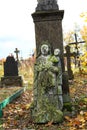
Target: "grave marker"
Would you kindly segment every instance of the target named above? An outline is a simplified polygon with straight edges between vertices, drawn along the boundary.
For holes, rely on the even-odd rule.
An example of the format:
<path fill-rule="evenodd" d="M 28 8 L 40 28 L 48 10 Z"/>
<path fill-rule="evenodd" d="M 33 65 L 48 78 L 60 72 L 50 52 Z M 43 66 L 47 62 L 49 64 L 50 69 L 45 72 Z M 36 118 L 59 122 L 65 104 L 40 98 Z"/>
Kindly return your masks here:
<path fill-rule="evenodd" d="M 4 62 L 4 76 L 18 76 L 18 65 L 17 60 L 16 62 L 13 56 L 9 56 L 6 58 L 6 62 Z"/>
<path fill-rule="evenodd" d="M 63 47 L 63 41 L 62 26 L 62 22 L 64 11 L 65 10 L 59 10 L 57 3 L 57 0 L 38 0 L 38 3 L 36 9 L 36 13 L 35 11 L 32 15 L 35 24 L 35 28 L 36 46 L 36 58 L 37 56 L 36 62 L 41 54 L 39 53 L 41 52 L 40 50 L 42 45 L 48 43 L 48 46 L 50 46 L 50 50 L 52 54 L 50 55 L 53 55 L 53 51 L 58 48 L 60 51 L 60 60 L 62 67 L 61 66 L 62 70 L 62 86 L 63 94 L 62 92 L 63 98 L 63 103 L 68 102 L 69 104 L 70 100 L 69 90 L 67 74 L 65 72 L 64 58 Z M 52 120 L 52 117 L 53 116 L 49 115 L 49 111 L 48 114 L 46 118 L 46 113 L 43 114 L 41 118 L 42 120 L 43 118 L 42 122 L 38 117 L 40 117 L 40 115 L 36 115 L 36 122 L 41 123 L 46 123 L 46 121 Z M 58 119 L 58 114 L 57 117 L 55 112 L 52 114 L 56 115 L 53 117 L 53 122 L 61 122 Z M 43 93 L 44 98 L 40 98 L 44 100 L 45 100 L 45 96 L 48 97 L 45 95 L 44 97 L 44 92 L 42 92 L 42 88 L 40 87 L 38 89 L 40 96 Z M 38 102 L 37 106 L 40 107 L 39 103 L 40 101 L 38 96 L 36 103 L 37 102 Z M 40 76 L 39 79 L 41 78 L 42 82 L 41 82 L 43 85 L 43 80 L 44 80 L 43 76 Z M 54 98 L 55 98 L 55 96 L 53 97 L 53 93 L 51 90 L 48 95 L 52 93 L 52 97 Z M 35 72 L 34 75 L 37 76 L 36 80 L 38 77 Z M 62 117 L 60 113 L 59 116 L 60 117 Z M 34 92 L 37 93 L 37 90 Z M 49 119 L 48 116 L 49 116 L 51 117 Z M 40 66 L 44 67 L 43 65 Z M 47 85 L 48 87 L 50 86 L 48 85 Z M 57 102 L 56 106 L 58 104 Z M 45 109 L 44 112 L 46 112 Z M 54 109 L 54 104 L 53 107 Z M 39 108 L 38 111 L 39 113 Z M 41 88 L 41 90 L 39 89 Z M 41 93 L 39 92 L 41 91 Z M 42 61 L 43 63 L 43 60 Z M 40 70 L 40 67 L 39 68 Z M 46 79 L 46 76 L 45 77 Z M 42 104 L 42 101 L 41 102 Z M 44 105 L 44 102 L 43 103 Z M 51 107 L 52 109 L 52 106 Z"/>
<path fill-rule="evenodd" d="M 19 61 L 18 53 L 21 52 L 17 49 L 19 48 L 15 48 L 14 54 L 15 52 L 16 54 L 16 60 Z"/>
<path fill-rule="evenodd" d="M 75 44 L 76 45 L 75 49 L 77 50 L 77 56 L 79 54 L 78 45 L 80 43 L 85 43 L 85 41 L 80 41 L 78 42 L 76 33 L 74 34 L 75 38 L 75 42 L 69 43 L 69 45 L 71 45 Z"/>
<path fill-rule="evenodd" d="M 75 67 L 77 62 L 77 61 L 79 57 L 79 55 L 78 44 L 83 43 L 85 43 L 85 41 L 80 41 L 78 42 L 76 33 L 74 34 L 75 38 L 75 42 L 69 43 L 69 45 L 75 45 L 75 48 L 77 52 L 76 51 L 75 63 Z M 78 65 L 79 67 L 79 62 Z"/>
<path fill-rule="evenodd" d="M 18 65 L 17 60 L 16 62 L 14 58 L 11 54 L 11 56 L 9 56 L 6 58 L 6 62 L 4 62 L 4 77 L 1 77 L 1 83 L 2 87 L 5 86 L 5 87 L 8 86 L 22 86 L 22 77 L 20 76 L 18 76 Z"/>

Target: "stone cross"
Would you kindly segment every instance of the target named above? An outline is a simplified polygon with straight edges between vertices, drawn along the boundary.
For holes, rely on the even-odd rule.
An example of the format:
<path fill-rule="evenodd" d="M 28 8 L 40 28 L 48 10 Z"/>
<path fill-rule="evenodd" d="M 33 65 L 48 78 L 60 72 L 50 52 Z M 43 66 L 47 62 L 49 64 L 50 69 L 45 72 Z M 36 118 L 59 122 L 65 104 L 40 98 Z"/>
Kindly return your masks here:
<path fill-rule="evenodd" d="M 14 52 L 16 53 L 16 57 L 17 61 L 19 61 L 18 54 L 20 52 L 17 47 L 16 49 L 15 47 L 15 51 Z"/>
<path fill-rule="evenodd" d="M 70 53 L 70 46 L 68 45 L 65 47 L 66 53 L 64 54 L 67 58 L 67 67 L 68 75 L 70 80 L 74 78 L 73 73 L 71 67 L 71 58 L 69 57 L 77 55 L 74 53 Z"/>

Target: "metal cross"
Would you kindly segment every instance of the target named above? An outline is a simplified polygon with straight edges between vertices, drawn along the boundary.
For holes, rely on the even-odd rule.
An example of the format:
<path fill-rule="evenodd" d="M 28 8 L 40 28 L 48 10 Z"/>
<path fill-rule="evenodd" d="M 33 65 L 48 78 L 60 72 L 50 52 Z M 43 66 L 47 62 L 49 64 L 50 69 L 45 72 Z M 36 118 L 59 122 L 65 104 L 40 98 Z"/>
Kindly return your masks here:
<path fill-rule="evenodd" d="M 69 45 L 71 45 L 75 44 L 76 45 L 75 49 L 77 50 L 75 58 L 75 67 L 77 63 L 78 60 L 79 62 L 78 63 L 78 67 L 80 67 L 79 52 L 78 47 L 79 42 L 80 43 L 84 43 L 86 41 L 80 41 L 78 42 L 76 33 L 74 34 L 75 38 L 75 42 L 69 43 Z"/>
<path fill-rule="evenodd" d="M 77 57 L 79 53 L 78 46 L 79 43 L 84 43 L 86 41 L 80 41 L 78 42 L 76 33 L 74 34 L 75 38 L 75 42 L 69 43 L 69 45 L 71 45 L 75 44 L 77 46 L 75 47 L 77 51 Z"/>
<path fill-rule="evenodd" d="M 18 48 L 15 48 L 14 54 L 15 53 L 16 53 L 16 57 L 17 61 L 19 61 L 18 54 L 20 51 L 19 52 Z"/>

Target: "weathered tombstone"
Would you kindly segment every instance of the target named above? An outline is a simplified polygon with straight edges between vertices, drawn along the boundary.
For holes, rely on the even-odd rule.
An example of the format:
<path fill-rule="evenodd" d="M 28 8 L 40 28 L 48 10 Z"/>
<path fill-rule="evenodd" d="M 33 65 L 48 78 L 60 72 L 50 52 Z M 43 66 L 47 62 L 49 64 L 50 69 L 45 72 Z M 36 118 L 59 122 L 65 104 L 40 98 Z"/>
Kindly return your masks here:
<path fill-rule="evenodd" d="M 16 62 L 13 56 L 9 56 L 6 58 L 6 62 L 4 62 L 4 76 L 18 76 L 18 69 L 17 60 Z"/>
<path fill-rule="evenodd" d="M 63 44 L 63 39 L 62 26 L 62 22 L 64 11 L 65 10 L 59 10 L 57 2 L 57 0 L 38 0 L 38 4 L 37 5 L 36 10 L 32 15 L 35 25 L 35 30 L 36 46 L 36 54 L 37 58 L 39 55 L 39 50 L 43 41 L 48 41 L 48 44 L 49 42 L 52 48 L 52 50 L 57 49 L 55 48 L 59 48 L 60 52 L 60 59 L 62 67 L 62 75 L 63 73 L 62 80 L 63 84 L 62 85 L 64 103 L 68 102 L 68 103 L 70 102 L 70 98 L 69 91 L 66 90 L 69 90 L 68 80 L 67 73 L 65 71 L 64 59 Z M 53 50 L 52 53 L 53 55 Z M 49 3 L 51 4 L 48 4 Z M 65 98 L 66 97 L 68 98 Z"/>
<path fill-rule="evenodd" d="M 17 60 L 16 62 L 14 58 L 11 54 L 11 56 L 9 56 L 6 58 L 6 62 L 4 62 L 4 77 L 1 77 L 1 82 L 2 86 L 14 85 L 15 87 L 15 85 L 18 86 L 22 86 L 22 80 L 21 76 L 18 76 L 18 65 Z"/>
<path fill-rule="evenodd" d="M 32 108 L 32 115 L 35 123 L 46 123 L 50 121 L 54 121 L 52 122 L 57 123 L 62 122 L 63 118 L 63 111 L 62 113 L 63 105 L 62 88 L 61 65 L 60 60 L 58 54 L 59 53 L 58 50 L 55 50 L 54 53 L 56 55 L 52 55 L 51 51 L 49 46 L 46 43 L 41 46 L 41 52 L 40 56 L 36 59 L 35 69 L 34 86 L 34 102 Z"/>

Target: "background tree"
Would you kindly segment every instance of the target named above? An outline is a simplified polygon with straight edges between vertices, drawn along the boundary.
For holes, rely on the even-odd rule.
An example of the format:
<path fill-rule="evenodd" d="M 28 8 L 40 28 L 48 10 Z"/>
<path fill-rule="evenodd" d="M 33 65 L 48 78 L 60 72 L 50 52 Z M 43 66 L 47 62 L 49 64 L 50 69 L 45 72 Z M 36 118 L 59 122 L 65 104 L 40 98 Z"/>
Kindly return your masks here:
<path fill-rule="evenodd" d="M 80 17 L 83 19 L 84 23 L 84 25 L 80 32 L 82 36 L 83 40 L 85 40 L 84 48 L 87 52 L 87 12 L 82 12 L 84 13 L 81 13 Z"/>

